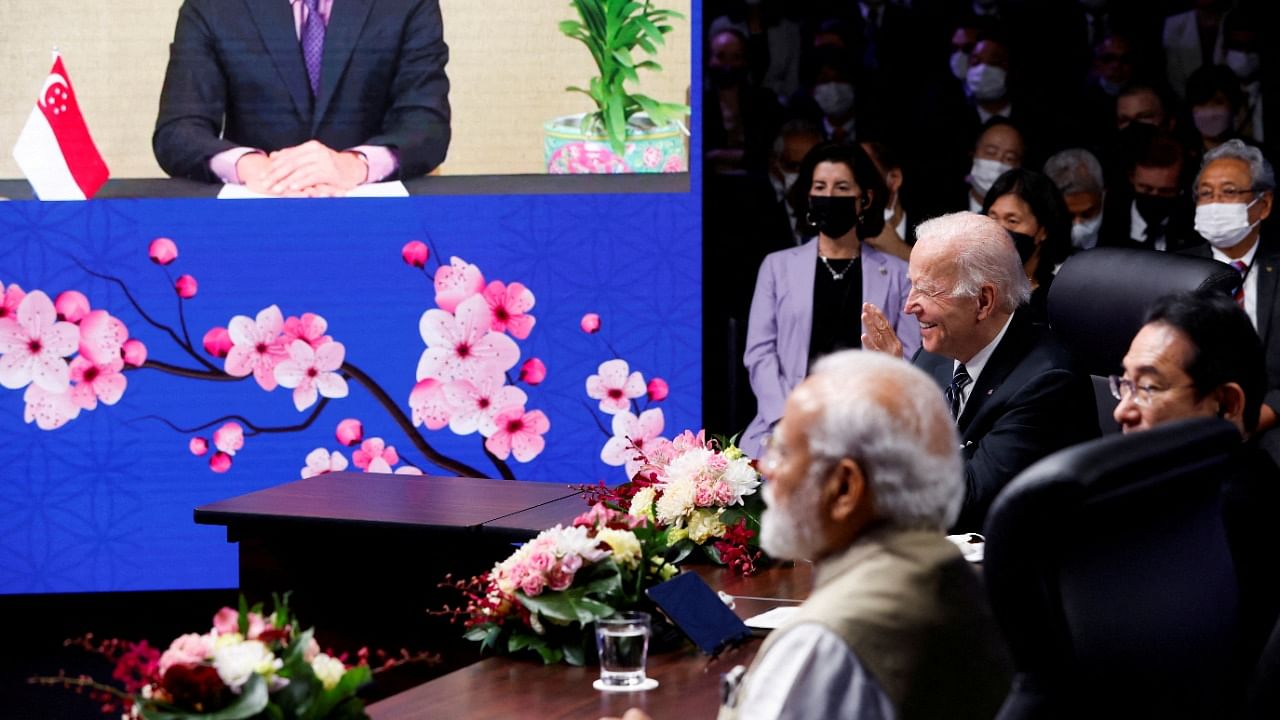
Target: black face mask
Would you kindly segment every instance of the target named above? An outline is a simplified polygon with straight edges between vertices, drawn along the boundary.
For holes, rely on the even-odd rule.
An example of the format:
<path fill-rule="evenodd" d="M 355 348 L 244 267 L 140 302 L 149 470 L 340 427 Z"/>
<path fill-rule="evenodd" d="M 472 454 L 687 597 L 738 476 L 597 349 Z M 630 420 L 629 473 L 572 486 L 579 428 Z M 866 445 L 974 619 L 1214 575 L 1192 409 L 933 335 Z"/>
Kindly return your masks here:
<path fill-rule="evenodd" d="M 1025 264 L 1032 256 L 1036 252 L 1037 244 L 1033 236 L 1024 233 L 1008 230 L 1008 233 L 1013 241 L 1021 262 Z"/>
<path fill-rule="evenodd" d="M 810 223 L 815 226 L 824 234 L 830 238 L 838 238 L 845 235 L 858 224 L 858 199 L 851 196 L 810 196 L 808 216 Z"/>
<path fill-rule="evenodd" d="M 1134 198 L 1138 213 L 1149 226 L 1160 226 L 1171 215 L 1179 198 L 1164 197 L 1153 195 L 1135 194 Z"/>

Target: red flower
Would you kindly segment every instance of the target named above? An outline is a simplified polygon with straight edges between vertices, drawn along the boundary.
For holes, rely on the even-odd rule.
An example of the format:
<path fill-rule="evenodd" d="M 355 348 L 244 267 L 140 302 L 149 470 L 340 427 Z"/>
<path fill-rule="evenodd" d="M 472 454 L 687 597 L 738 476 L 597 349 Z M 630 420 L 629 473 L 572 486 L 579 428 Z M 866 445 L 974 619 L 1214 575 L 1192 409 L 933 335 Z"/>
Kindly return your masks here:
<path fill-rule="evenodd" d="M 179 664 L 170 667 L 161 680 L 161 685 L 172 698 L 175 705 L 198 712 L 210 712 L 225 706 L 228 689 L 222 681 L 214 667 L 201 664 Z"/>
<path fill-rule="evenodd" d="M 112 676 L 123 684 L 125 692 L 136 693 L 144 686 L 156 680 L 161 652 L 144 641 L 134 643 L 123 643 L 125 648 L 116 661 Z"/>

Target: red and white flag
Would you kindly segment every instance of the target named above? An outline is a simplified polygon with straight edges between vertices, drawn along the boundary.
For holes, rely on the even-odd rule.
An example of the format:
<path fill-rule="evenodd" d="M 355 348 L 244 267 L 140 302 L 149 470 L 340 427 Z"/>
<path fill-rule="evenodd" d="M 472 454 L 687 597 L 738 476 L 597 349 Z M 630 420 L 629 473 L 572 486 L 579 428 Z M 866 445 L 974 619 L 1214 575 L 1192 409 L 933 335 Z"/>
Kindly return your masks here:
<path fill-rule="evenodd" d="M 77 102 L 60 55 L 55 54 L 54 64 L 31 113 L 13 149 L 13 156 L 40 200 L 82 200 L 91 198 L 109 177 L 108 168 L 93 142 Z"/>

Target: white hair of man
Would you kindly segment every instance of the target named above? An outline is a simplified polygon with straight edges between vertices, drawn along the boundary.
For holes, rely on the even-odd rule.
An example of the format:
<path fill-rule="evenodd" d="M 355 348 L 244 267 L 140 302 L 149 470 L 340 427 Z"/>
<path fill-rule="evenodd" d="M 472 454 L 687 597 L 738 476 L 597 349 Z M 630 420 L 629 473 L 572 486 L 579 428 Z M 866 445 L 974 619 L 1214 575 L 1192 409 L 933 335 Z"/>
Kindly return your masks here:
<path fill-rule="evenodd" d="M 1011 313 L 1030 300 L 1031 291 L 1030 284 L 1012 240 L 1005 228 L 992 218 L 971 212 L 956 212 L 925 221 L 916 228 L 916 250 L 936 245 L 947 245 L 956 268 L 956 286 L 950 289 L 950 294 L 963 297 L 975 297 L 984 283 L 995 285 L 999 309 Z"/>
<path fill-rule="evenodd" d="M 857 461 L 866 478 L 878 517 L 898 527 L 944 530 L 954 524 L 964 496 L 963 470 L 954 423 L 932 378 L 902 359 L 875 352 L 848 350 L 819 359 L 809 379 L 820 384 L 822 408 L 808 431 L 810 453 L 816 458 L 834 461 L 847 456 Z"/>
<path fill-rule="evenodd" d="M 1063 195 L 1079 193 L 1101 194 L 1104 190 L 1104 181 L 1102 168 L 1094 154 L 1084 148 L 1068 148 L 1053 155 L 1045 163 L 1044 172 L 1054 183 Z"/>
<path fill-rule="evenodd" d="M 1260 192 L 1274 190 L 1276 186 L 1275 176 L 1273 168 L 1258 148 L 1249 145 L 1238 139 L 1231 139 L 1208 151 L 1204 156 L 1201 167 L 1196 179 L 1196 186 L 1200 184 L 1200 177 L 1208 165 L 1215 160 L 1223 158 L 1232 158 L 1240 160 L 1248 164 L 1253 189 Z"/>

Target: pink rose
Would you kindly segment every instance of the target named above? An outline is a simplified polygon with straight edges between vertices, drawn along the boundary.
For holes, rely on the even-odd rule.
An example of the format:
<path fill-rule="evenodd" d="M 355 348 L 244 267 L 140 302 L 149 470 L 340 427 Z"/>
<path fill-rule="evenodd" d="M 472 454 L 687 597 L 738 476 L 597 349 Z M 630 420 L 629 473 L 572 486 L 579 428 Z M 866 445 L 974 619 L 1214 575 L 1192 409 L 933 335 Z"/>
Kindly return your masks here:
<path fill-rule="evenodd" d="M 169 668 L 176 664 L 197 664 L 209 657 L 212 649 L 210 638 L 194 633 L 188 633 L 177 638 L 172 642 L 170 647 L 162 654 L 159 660 L 159 672 L 162 677 Z"/>
<path fill-rule="evenodd" d="M 208 451 L 208 443 L 206 439 L 202 437 L 193 437 L 189 442 L 189 449 L 192 454 L 196 456 L 204 456 Z"/>
<path fill-rule="evenodd" d="M 595 313 L 586 313 L 582 318 L 580 322 L 580 326 L 583 331 L 589 334 L 594 334 L 600 330 L 601 324 L 599 315 Z"/>
<path fill-rule="evenodd" d="M 572 574 L 577 572 L 582 566 L 583 562 L 581 556 L 574 554 L 570 554 L 561 559 L 560 567 L 566 572 Z"/>
<path fill-rule="evenodd" d="M 90 312 L 90 305 L 87 297 L 81 292 L 70 290 L 59 294 L 55 300 L 54 305 L 56 312 L 60 319 L 73 323 L 79 323 L 82 318 Z"/>
<path fill-rule="evenodd" d="M 521 581 L 520 586 L 526 595 L 531 597 L 536 596 L 541 593 L 544 588 L 545 582 L 541 574 L 527 574 Z"/>
<path fill-rule="evenodd" d="M 566 571 L 563 567 L 559 567 L 552 570 L 548 575 L 548 587 L 553 591 L 562 591 L 567 589 L 572 585 L 575 573 Z"/>
<path fill-rule="evenodd" d="M 141 367 L 146 361 L 148 354 L 146 346 L 140 341 L 136 339 L 129 339 L 122 345 L 121 354 L 125 363 L 132 367 Z"/>
<path fill-rule="evenodd" d="M 405 244 L 402 249 L 402 257 L 405 263 L 418 268 L 424 268 L 429 256 L 429 250 L 427 245 L 421 241 L 415 240 Z"/>
<path fill-rule="evenodd" d="M 531 567 L 538 572 L 544 573 L 551 569 L 555 563 L 555 558 L 552 554 L 541 552 L 535 552 L 529 556 L 528 562 Z"/>
<path fill-rule="evenodd" d="M 345 446 L 353 446 L 362 442 L 363 438 L 363 427 L 360 420 L 353 418 L 346 418 L 338 423 L 336 431 L 336 437 L 339 443 Z"/>
<path fill-rule="evenodd" d="M 213 627 L 221 634 L 228 634 L 238 632 L 238 611 L 230 607 L 225 606 L 215 614 L 213 621 Z"/>
<path fill-rule="evenodd" d="M 663 400 L 669 395 L 669 387 L 666 381 L 660 378 L 652 378 L 647 386 L 647 393 L 650 400 L 655 402 Z"/>
<path fill-rule="evenodd" d="M 545 380 L 547 372 L 545 365 L 539 358 L 534 357 L 528 359 L 522 364 L 519 375 L 520 380 L 531 386 L 536 386 Z"/>
<path fill-rule="evenodd" d="M 175 284 L 175 289 L 179 297 L 185 299 L 189 299 L 193 297 L 197 294 L 198 286 L 195 278 L 189 274 L 184 274 L 178 278 Z"/>
<path fill-rule="evenodd" d="M 228 329 L 224 327 L 214 327 L 205 334 L 203 340 L 203 346 L 206 352 L 215 357 L 220 358 L 226 358 L 233 345 Z"/>
<path fill-rule="evenodd" d="M 160 237 L 154 239 L 150 244 L 148 253 L 151 260 L 155 263 L 162 266 L 167 265 L 174 261 L 178 255 L 178 251 L 176 245 L 170 238 Z"/>

